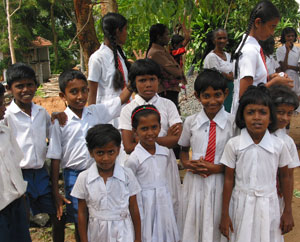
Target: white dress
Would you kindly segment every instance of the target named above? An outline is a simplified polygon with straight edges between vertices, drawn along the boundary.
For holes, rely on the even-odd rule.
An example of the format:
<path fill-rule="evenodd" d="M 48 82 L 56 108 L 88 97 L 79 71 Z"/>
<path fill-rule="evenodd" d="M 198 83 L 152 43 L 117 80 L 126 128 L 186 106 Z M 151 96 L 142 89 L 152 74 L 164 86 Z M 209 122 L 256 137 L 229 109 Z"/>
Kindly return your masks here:
<path fill-rule="evenodd" d="M 221 240 L 221 234 L 219 229 L 219 225 L 221 217 L 222 197 L 224 177 L 224 174 L 215 174 L 205 178 L 191 172 L 187 172 L 184 179 L 183 186 L 183 201 L 182 205 L 183 217 L 183 226 L 182 241 L 185 242 L 216 242 Z M 209 135 L 209 125 L 210 121 L 203 110 L 202 111 L 189 117 L 185 120 L 182 134 L 178 144 L 184 147 L 192 147 L 192 159 L 198 159 L 201 157 L 205 157 Z M 222 108 L 213 120 L 216 122 L 216 143 L 215 164 L 219 164 L 220 159 L 227 141 L 233 136 L 233 128 L 234 117 L 228 113 Z"/>
<path fill-rule="evenodd" d="M 215 68 L 221 72 L 228 73 L 233 72 L 233 64 L 234 63 L 230 62 L 231 57 L 229 53 L 225 52 L 224 52 L 226 56 L 226 62 L 212 51 L 205 57 L 204 62 L 204 68 L 209 68 L 207 69 Z"/>
<path fill-rule="evenodd" d="M 79 174 L 79 175 L 71 193 L 72 196 L 85 200 L 87 205 L 89 214 L 88 225 L 88 240 L 91 242 L 97 241 L 114 242 L 134 242 L 134 230 L 129 208 L 129 198 L 137 194 L 141 190 L 137 180 L 130 169 L 122 167 L 119 165 L 118 161 L 116 161 L 112 178 L 108 178 L 105 185 L 103 178 L 99 175 L 96 163 L 95 163 L 88 169 Z"/>
<path fill-rule="evenodd" d="M 279 64 L 271 54 L 270 56 L 266 56 L 266 63 L 268 71 L 269 76 L 270 75 L 275 73 L 277 68 L 281 67 L 280 66 Z"/>
<path fill-rule="evenodd" d="M 166 176 L 168 172 L 168 164 L 170 153 L 169 149 L 166 148 L 157 144 L 155 145 L 156 150 L 154 155 L 152 155 L 139 144 L 138 144 L 125 163 L 125 166 L 130 168 L 136 176 L 142 189 L 141 193 L 138 196 L 138 200 L 142 223 L 142 242 L 176 242 L 180 240 L 171 198 L 167 181 Z"/>
<path fill-rule="evenodd" d="M 298 66 L 298 64 L 300 56 L 300 49 L 296 46 L 294 45 L 292 49 L 290 51 L 288 55 L 288 65 L 297 66 Z M 294 86 L 292 90 L 295 91 L 298 96 L 300 95 L 300 86 L 299 75 L 297 71 L 289 69 L 288 69 L 285 71 L 292 80 L 294 80 Z M 281 46 L 276 50 L 277 61 L 279 62 L 283 62 L 286 54 L 286 49 L 285 45 Z"/>
<path fill-rule="evenodd" d="M 278 168 L 286 166 L 292 160 L 283 141 L 279 138 L 270 134 L 268 129 L 259 144 L 255 144 L 245 128 L 241 130 L 241 134 L 229 140 L 225 148 L 221 161 L 226 166 L 235 169 L 235 185 L 232 194 L 229 211 L 233 225 L 234 233 L 230 233 L 230 242 L 280 242 L 284 240 L 279 227 L 280 223 L 280 210 L 276 187 L 276 178 Z M 225 242 L 228 240 L 223 237 Z"/>
<path fill-rule="evenodd" d="M 120 121 L 119 129 L 132 130 L 131 119 L 131 115 L 133 110 L 138 106 L 148 104 L 152 104 L 157 108 L 160 113 L 161 117 L 161 130 L 158 137 L 166 136 L 169 128 L 173 125 L 177 123 L 183 123 L 179 115 L 177 108 L 173 102 L 165 98 L 160 97 L 156 94 L 152 99 L 147 102 L 143 99 L 140 95 L 136 94 L 134 99 L 121 110 Z M 168 162 L 168 168 L 167 177 L 168 183 L 172 197 L 173 205 L 176 217 L 178 216 L 179 203 L 181 196 L 181 185 L 179 173 L 176 158 L 174 153 L 172 149 L 170 149 L 170 162 Z"/>

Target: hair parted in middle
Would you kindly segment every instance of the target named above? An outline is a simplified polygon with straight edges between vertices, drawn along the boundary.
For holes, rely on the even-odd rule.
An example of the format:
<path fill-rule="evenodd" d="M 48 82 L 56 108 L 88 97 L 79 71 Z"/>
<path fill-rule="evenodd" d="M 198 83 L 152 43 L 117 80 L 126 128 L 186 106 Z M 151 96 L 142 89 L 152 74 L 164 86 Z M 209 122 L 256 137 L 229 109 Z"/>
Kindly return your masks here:
<path fill-rule="evenodd" d="M 131 117 L 132 127 L 136 130 L 139 124 L 139 119 L 142 117 L 146 117 L 149 115 L 153 114 L 157 116 L 159 124 L 160 122 L 160 114 L 157 108 L 153 105 L 149 105 L 151 104 L 147 105 L 142 105 L 135 108 L 132 112 Z"/>

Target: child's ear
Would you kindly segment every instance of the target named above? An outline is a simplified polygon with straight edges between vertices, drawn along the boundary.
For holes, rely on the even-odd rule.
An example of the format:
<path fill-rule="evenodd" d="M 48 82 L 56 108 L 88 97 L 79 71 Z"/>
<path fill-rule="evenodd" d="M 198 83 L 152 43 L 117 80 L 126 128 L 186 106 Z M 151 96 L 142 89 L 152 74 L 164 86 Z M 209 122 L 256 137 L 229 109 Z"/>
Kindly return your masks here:
<path fill-rule="evenodd" d="M 229 93 L 229 89 L 227 87 L 224 92 L 225 99 L 226 99 Z"/>
<path fill-rule="evenodd" d="M 67 101 L 64 93 L 63 92 L 59 92 L 59 97 L 64 101 L 66 108 L 68 106 L 67 103 Z"/>
<path fill-rule="evenodd" d="M 253 25 L 255 28 L 259 28 L 257 27 L 260 26 L 261 22 L 262 24 L 261 18 L 256 18 L 254 21 Z"/>
<path fill-rule="evenodd" d="M 201 102 L 200 99 L 200 95 L 197 95 L 199 94 L 195 91 L 194 90 L 194 95 L 196 99 L 200 102 Z"/>

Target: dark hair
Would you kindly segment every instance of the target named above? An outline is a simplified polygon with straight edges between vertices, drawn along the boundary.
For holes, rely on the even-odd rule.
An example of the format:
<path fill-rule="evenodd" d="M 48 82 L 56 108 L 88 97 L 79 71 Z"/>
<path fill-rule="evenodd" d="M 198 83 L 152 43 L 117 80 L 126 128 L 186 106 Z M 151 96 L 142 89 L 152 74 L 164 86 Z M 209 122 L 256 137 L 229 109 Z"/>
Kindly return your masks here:
<path fill-rule="evenodd" d="M 294 107 L 294 109 L 297 109 L 299 105 L 299 100 L 297 95 L 296 94 L 296 93 L 286 86 L 280 85 L 273 85 L 269 88 L 270 94 L 274 104 L 276 107 L 282 104 L 290 105 Z"/>
<path fill-rule="evenodd" d="M 272 55 L 274 52 L 275 41 L 273 36 L 272 36 L 267 39 L 268 40 L 262 41 L 260 40 L 258 41 L 262 48 L 265 55 L 268 56 Z"/>
<path fill-rule="evenodd" d="M 4 95 L 5 91 L 5 88 L 1 82 L 0 83 L 0 96 Z"/>
<path fill-rule="evenodd" d="M 10 88 L 14 82 L 22 80 L 33 80 L 37 87 L 39 84 L 36 78 L 35 72 L 34 71 L 29 65 L 22 63 L 16 63 L 7 68 L 6 77 L 8 87 Z"/>
<path fill-rule="evenodd" d="M 215 90 L 222 90 L 224 93 L 227 88 L 227 81 L 223 75 L 218 71 L 215 69 L 204 69 L 197 77 L 194 83 L 194 91 L 197 93 L 198 97 L 199 97 L 201 93 L 205 91 L 208 87 L 212 87 Z"/>
<path fill-rule="evenodd" d="M 236 59 L 235 66 L 235 71 L 234 76 L 236 79 L 238 69 L 240 54 L 241 56 L 241 51 L 248 37 L 253 26 L 253 24 L 256 18 L 260 18 L 263 24 L 264 23 L 265 23 L 276 18 L 280 18 L 280 14 L 277 8 L 269 1 L 265 0 L 256 4 L 256 5 L 251 12 L 249 20 L 247 29 L 245 33 L 245 37 L 241 40 L 240 45 L 240 46 L 236 52 L 232 54 L 233 59 Z"/>
<path fill-rule="evenodd" d="M 85 75 L 81 72 L 80 71 L 71 69 L 71 70 L 64 71 L 59 77 L 58 82 L 59 80 L 59 87 L 61 92 L 64 93 L 65 93 L 65 89 L 69 81 L 76 79 L 84 80 L 87 84 L 87 80 Z"/>
<path fill-rule="evenodd" d="M 121 137 L 120 133 L 115 127 L 110 124 L 98 124 L 88 130 L 86 137 L 87 146 L 89 151 L 91 151 L 96 148 L 100 148 L 104 146 L 110 142 L 114 142 L 114 144 L 118 147 L 120 147 L 121 143 Z"/>
<path fill-rule="evenodd" d="M 184 37 L 182 35 L 176 34 L 172 36 L 171 41 L 171 46 L 174 50 L 176 48 L 174 47 L 184 41 Z"/>
<path fill-rule="evenodd" d="M 158 24 L 152 25 L 150 28 L 149 36 L 150 38 L 149 45 L 147 50 L 146 55 L 147 56 L 150 49 L 152 45 L 152 43 L 156 43 L 157 39 L 158 36 L 162 36 L 165 32 L 167 30 L 167 26 L 163 24 L 159 23 Z"/>
<path fill-rule="evenodd" d="M 119 67 L 118 60 L 118 51 L 120 55 L 121 55 L 125 62 L 126 66 L 129 71 L 130 67 L 130 63 L 128 62 L 126 57 L 122 49 L 116 42 L 116 32 L 118 28 L 120 31 L 127 25 L 127 21 L 125 17 L 124 18 L 121 14 L 115 13 L 107 13 L 102 19 L 102 28 L 104 35 L 107 39 L 111 45 L 114 57 L 115 68 L 115 72 L 113 80 L 113 86 L 115 90 L 123 89 L 125 80 L 122 74 L 118 68 Z"/>
<path fill-rule="evenodd" d="M 129 75 L 130 85 L 133 91 L 137 93 L 136 82 L 136 78 L 137 76 L 146 75 L 154 75 L 158 77 L 160 80 L 161 76 L 161 72 L 160 67 L 156 62 L 151 59 L 145 58 L 147 59 L 140 59 L 134 62 L 131 67 L 129 73 Z"/>
<path fill-rule="evenodd" d="M 140 117 L 146 117 L 149 115 L 153 114 L 157 116 L 159 124 L 160 122 L 160 114 L 156 107 L 153 105 L 142 105 L 137 107 L 132 111 L 131 117 L 132 125 L 132 127 L 135 129 L 137 129 L 139 122 Z"/>
<path fill-rule="evenodd" d="M 285 36 L 290 33 L 294 33 L 295 37 L 294 41 L 292 42 L 296 42 L 297 38 L 297 33 L 295 29 L 291 27 L 287 27 L 283 29 L 281 35 L 280 41 L 282 44 L 286 43 Z"/>
<path fill-rule="evenodd" d="M 268 90 L 264 85 L 260 84 L 257 86 L 250 85 L 248 88 L 242 96 L 239 102 L 239 106 L 237 111 L 235 120 L 237 127 L 241 129 L 246 127 L 245 121 L 244 118 L 244 110 L 246 106 L 250 104 L 254 104 L 263 105 L 269 107 L 270 113 L 270 119 L 271 121 L 268 127 L 269 131 L 272 132 L 276 130 L 277 121 L 276 110 L 275 112 L 275 107 L 271 98 Z"/>

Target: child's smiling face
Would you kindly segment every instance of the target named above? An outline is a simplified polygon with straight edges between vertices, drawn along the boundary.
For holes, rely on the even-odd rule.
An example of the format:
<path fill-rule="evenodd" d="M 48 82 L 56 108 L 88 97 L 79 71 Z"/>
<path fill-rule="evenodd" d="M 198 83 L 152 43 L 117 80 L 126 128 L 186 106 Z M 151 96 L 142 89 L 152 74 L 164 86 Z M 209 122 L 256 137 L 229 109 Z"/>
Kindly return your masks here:
<path fill-rule="evenodd" d="M 148 101 L 155 96 L 155 95 L 158 91 L 158 83 L 159 85 L 158 77 L 155 75 L 138 75 L 140 76 L 136 76 L 135 80 L 138 93 L 145 101 Z"/>
<path fill-rule="evenodd" d="M 277 128 L 281 129 L 286 127 L 289 124 L 294 113 L 294 106 L 286 104 L 281 104 L 276 107 L 277 126 Z"/>
<path fill-rule="evenodd" d="M 20 107 L 24 106 L 25 105 L 31 104 L 33 98 L 37 89 L 37 85 L 34 80 L 28 79 L 24 79 L 22 80 L 14 81 L 8 89 L 12 94 L 14 97 L 15 103 Z"/>

